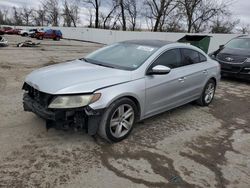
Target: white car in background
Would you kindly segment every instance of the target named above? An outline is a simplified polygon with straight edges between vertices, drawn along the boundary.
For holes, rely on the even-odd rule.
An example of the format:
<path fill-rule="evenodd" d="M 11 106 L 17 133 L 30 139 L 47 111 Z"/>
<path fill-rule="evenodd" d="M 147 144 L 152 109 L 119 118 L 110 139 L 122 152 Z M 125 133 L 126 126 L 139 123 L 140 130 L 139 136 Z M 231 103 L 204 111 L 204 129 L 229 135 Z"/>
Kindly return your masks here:
<path fill-rule="evenodd" d="M 28 30 L 22 30 L 18 33 L 22 36 L 32 36 L 30 35 L 34 34 L 40 30 L 38 29 L 30 29 Z"/>

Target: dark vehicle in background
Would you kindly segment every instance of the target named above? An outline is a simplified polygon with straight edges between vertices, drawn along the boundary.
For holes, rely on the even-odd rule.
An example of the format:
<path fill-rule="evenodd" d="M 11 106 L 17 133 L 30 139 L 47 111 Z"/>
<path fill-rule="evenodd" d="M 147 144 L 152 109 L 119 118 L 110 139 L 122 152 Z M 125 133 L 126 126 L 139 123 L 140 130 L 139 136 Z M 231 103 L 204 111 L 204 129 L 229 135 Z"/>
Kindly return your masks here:
<path fill-rule="evenodd" d="M 250 81 L 250 36 L 240 36 L 231 40 L 226 44 L 225 45 L 221 45 L 219 49 L 216 51 L 210 54 L 210 58 L 211 57 L 219 62 L 221 66 L 221 75 L 224 76 L 230 76 L 245 79 L 249 79 Z"/>
<path fill-rule="evenodd" d="M 62 39 L 62 34 L 60 30 L 57 30 L 49 29 L 43 32 L 39 32 L 35 34 L 37 35 L 35 35 L 37 39 L 42 40 L 45 38 L 49 39 L 58 40 Z"/>
<path fill-rule="evenodd" d="M 18 33 L 22 30 L 20 29 L 12 29 L 5 31 L 5 34 L 14 35 L 20 34 Z"/>

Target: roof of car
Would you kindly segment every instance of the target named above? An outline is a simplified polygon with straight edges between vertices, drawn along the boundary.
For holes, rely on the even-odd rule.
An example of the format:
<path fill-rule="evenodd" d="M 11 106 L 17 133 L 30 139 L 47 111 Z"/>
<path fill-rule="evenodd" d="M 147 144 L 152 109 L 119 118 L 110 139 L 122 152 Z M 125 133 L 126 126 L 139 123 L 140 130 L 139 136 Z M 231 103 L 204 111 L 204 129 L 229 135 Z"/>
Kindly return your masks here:
<path fill-rule="evenodd" d="M 134 44 L 138 45 L 142 45 L 156 47 L 160 47 L 158 48 L 165 46 L 165 45 L 173 43 L 173 42 L 161 40 L 129 40 L 121 42 L 123 43 Z"/>
<path fill-rule="evenodd" d="M 240 35 L 242 36 L 238 36 L 237 38 L 248 39 L 250 39 L 250 35 Z"/>

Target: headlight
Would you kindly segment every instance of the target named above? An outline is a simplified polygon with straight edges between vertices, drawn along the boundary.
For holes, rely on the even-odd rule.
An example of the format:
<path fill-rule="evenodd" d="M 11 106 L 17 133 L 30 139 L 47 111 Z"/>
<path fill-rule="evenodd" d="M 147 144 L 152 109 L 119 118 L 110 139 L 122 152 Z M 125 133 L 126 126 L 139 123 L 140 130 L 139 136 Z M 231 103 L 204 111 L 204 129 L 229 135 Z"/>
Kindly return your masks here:
<path fill-rule="evenodd" d="M 97 101 L 101 96 L 100 92 L 95 94 L 89 95 L 79 95 L 63 96 L 59 96 L 54 99 L 49 105 L 48 108 L 62 109 L 63 108 L 76 108 L 85 106 Z"/>
<path fill-rule="evenodd" d="M 250 58 L 248 58 L 244 61 L 247 63 L 250 63 Z"/>

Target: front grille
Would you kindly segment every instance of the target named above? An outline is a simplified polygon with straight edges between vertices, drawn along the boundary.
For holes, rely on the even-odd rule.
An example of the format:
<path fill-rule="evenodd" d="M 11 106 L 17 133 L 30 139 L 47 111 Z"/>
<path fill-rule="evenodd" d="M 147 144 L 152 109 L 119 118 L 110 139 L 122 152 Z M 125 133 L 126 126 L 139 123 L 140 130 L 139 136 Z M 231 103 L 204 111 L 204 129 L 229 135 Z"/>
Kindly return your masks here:
<path fill-rule="evenodd" d="M 225 64 L 221 65 L 221 70 L 224 71 L 229 72 L 236 73 L 240 72 L 241 68 L 241 67 L 238 66 L 224 65 Z"/>
<path fill-rule="evenodd" d="M 237 64 L 238 63 L 242 63 L 246 61 L 247 57 L 238 56 L 229 54 L 225 54 L 221 53 L 223 54 L 218 54 L 217 57 L 218 60 L 221 61 L 229 63 L 233 63 Z"/>
<path fill-rule="evenodd" d="M 34 88 L 26 83 L 24 83 L 23 88 L 26 92 L 27 90 L 28 95 L 38 103 L 42 106 L 48 108 L 46 107 L 50 104 L 49 103 L 53 96 L 49 94 L 42 92 Z"/>

